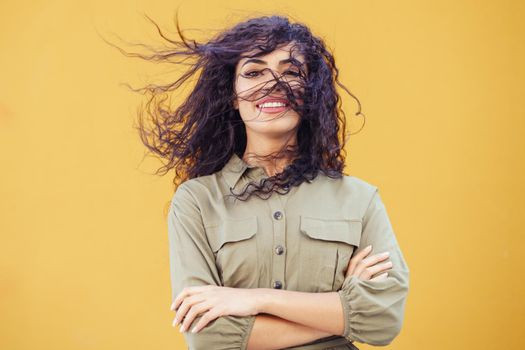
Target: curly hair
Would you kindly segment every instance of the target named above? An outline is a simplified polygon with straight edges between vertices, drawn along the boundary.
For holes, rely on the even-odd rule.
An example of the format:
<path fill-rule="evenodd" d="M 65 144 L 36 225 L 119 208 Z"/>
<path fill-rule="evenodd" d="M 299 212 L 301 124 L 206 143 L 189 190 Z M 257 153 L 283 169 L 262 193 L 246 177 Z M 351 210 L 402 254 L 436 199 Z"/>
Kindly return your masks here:
<path fill-rule="evenodd" d="M 287 193 L 291 186 L 297 186 L 306 181 L 310 182 L 321 172 L 332 178 L 342 177 L 346 152 L 344 148 L 347 139 L 345 114 L 341 107 L 341 100 L 336 88 L 336 83 L 358 102 L 358 115 L 363 116 L 360 102 L 339 80 L 334 57 L 321 38 L 313 35 L 307 26 L 301 23 L 293 23 L 285 16 L 274 15 L 251 18 L 220 32 L 209 41 L 202 43 L 187 39 L 180 30 L 178 18 L 175 25 L 181 41 L 168 38 L 154 21 L 147 17 L 156 27 L 159 34 L 169 45 L 162 48 L 150 48 L 152 54 L 128 53 L 119 48 L 125 55 L 158 62 L 172 63 L 189 68 L 175 81 L 165 85 L 153 84 L 134 90 L 151 95 L 144 110 L 139 110 L 137 128 L 142 141 L 149 151 L 165 160 L 164 165 L 155 172 L 164 176 L 171 168 L 175 171 L 173 182 L 176 186 L 189 179 L 212 174 L 222 169 L 234 152 L 241 157 L 247 144 L 245 125 L 237 109 L 233 108 L 232 101 L 241 97 L 235 93 L 234 85 L 236 64 L 244 57 L 257 57 L 271 52 L 282 45 L 291 43 L 304 55 L 308 74 L 301 68 L 297 76 L 297 84 L 293 86 L 280 76 L 273 76 L 277 82 L 267 93 L 278 87 L 283 88 L 292 108 L 298 112 L 300 119 L 297 131 L 297 146 L 282 151 L 294 153 L 293 161 L 280 173 L 263 179 L 258 183 L 251 180 L 240 193 L 229 192 L 236 198 L 245 200 L 253 194 L 266 198 L 274 192 Z M 169 93 L 181 87 L 191 76 L 197 76 L 197 81 L 184 101 L 173 110 L 166 102 L 169 98 Z M 300 67 L 298 61 L 292 59 L 291 63 Z M 254 52 L 253 56 L 245 56 L 245 52 Z M 304 103 L 298 104 L 299 98 Z"/>

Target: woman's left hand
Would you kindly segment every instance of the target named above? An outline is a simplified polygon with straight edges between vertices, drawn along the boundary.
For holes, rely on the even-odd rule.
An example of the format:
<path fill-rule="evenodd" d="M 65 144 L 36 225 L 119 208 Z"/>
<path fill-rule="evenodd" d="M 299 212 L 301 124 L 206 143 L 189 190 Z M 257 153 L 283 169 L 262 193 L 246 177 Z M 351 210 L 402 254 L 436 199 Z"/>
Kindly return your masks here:
<path fill-rule="evenodd" d="M 171 306 L 171 310 L 176 312 L 176 317 L 173 323 L 174 327 L 182 321 L 180 332 L 185 332 L 199 314 L 204 313 L 202 317 L 191 332 L 198 332 L 213 320 L 221 316 L 231 315 L 236 316 L 248 316 L 258 314 L 258 310 L 255 295 L 255 289 L 232 288 L 213 285 L 206 285 L 204 286 L 197 286 L 185 287 L 176 297 Z"/>

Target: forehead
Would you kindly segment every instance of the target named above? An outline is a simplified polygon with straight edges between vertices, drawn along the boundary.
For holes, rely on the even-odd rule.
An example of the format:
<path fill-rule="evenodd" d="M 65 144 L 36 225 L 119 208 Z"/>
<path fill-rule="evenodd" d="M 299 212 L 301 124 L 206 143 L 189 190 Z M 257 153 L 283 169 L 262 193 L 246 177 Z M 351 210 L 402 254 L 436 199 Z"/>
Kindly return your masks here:
<path fill-rule="evenodd" d="M 292 57 L 303 63 L 305 62 L 304 55 L 300 51 L 298 45 L 292 42 L 278 47 L 273 51 L 264 55 L 257 56 L 258 59 L 263 60 L 267 62 L 284 60 L 285 59 Z M 237 66 L 241 66 L 247 61 L 251 58 L 254 58 L 256 54 L 260 52 L 260 50 L 255 49 L 250 51 L 249 51 L 242 54 Z"/>

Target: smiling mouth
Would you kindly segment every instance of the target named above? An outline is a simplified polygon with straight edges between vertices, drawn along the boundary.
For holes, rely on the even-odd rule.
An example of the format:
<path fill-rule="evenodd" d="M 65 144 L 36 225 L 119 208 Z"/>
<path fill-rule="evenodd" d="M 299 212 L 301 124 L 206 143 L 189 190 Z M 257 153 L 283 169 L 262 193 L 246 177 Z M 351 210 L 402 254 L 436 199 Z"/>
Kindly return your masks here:
<path fill-rule="evenodd" d="M 270 114 L 283 113 L 289 110 L 289 103 L 281 102 L 279 103 L 271 102 L 269 103 L 264 103 L 260 105 L 256 105 L 258 110 L 262 113 L 266 114 Z"/>
<path fill-rule="evenodd" d="M 268 103 L 258 104 L 256 106 L 257 108 L 262 109 L 282 108 L 290 107 L 288 102 L 266 102 Z"/>

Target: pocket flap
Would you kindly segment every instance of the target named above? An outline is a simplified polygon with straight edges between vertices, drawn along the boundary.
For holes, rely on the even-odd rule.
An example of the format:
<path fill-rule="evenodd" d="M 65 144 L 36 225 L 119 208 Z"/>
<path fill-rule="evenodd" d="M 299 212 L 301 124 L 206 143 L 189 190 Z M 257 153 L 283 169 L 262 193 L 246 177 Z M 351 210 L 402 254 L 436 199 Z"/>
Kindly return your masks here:
<path fill-rule="evenodd" d="M 362 228 L 362 222 L 357 219 L 338 219 L 314 217 L 301 215 L 300 222 L 300 231 L 312 238 L 330 241 L 337 241 L 346 243 L 355 246 L 359 246 Z"/>
<path fill-rule="evenodd" d="M 209 242 L 214 254 L 226 243 L 240 241 L 251 238 L 257 231 L 257 216 L 250 216 L 252 217 L 240 218 L 232 218 L 224 219 L 218 226 L 211 228 L 207 228 Z"/>

